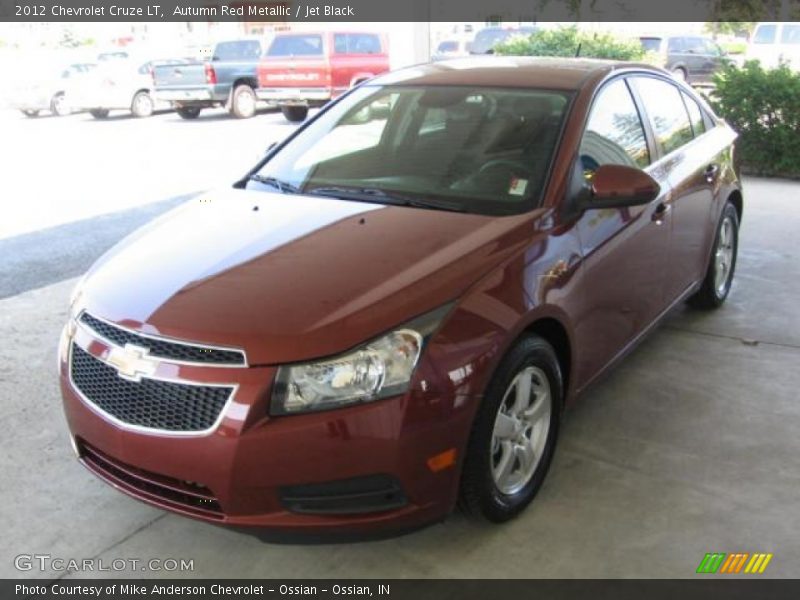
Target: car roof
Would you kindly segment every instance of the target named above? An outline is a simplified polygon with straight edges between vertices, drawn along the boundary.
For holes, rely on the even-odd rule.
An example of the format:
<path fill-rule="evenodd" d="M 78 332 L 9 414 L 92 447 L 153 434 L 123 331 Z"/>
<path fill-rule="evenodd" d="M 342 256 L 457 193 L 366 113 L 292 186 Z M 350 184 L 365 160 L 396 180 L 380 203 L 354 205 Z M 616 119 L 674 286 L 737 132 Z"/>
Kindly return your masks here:
<path fill-rule="evenodd" d="M 579 89 L 592 76 L 600 77 L 615 70 L 626 68 L 634 68 L 655 73 L 664 73 L 651 65 L 617 61 L 575 58 L 536 57 L 473 56 L 413 66 L 386 74 L 371 80 L 369 84 L 382 85 L 465 85 L 497 87 L 536 88 L 570 91 Z"/>

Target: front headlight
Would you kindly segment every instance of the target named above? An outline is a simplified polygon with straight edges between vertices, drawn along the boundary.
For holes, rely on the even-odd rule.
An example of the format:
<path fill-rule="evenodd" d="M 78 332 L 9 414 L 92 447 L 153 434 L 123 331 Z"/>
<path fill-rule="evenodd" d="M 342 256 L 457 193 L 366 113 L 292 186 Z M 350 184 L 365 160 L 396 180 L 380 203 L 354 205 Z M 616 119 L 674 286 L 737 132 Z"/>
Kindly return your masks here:
<path fill-rule="evenodd" d="M 271 414 L 278 415 L 325 410 L 402 394 L 407 390 L 414 370 L 418 362 L 426 341 L 449 309 L 448 305 L 391 332 L 349 353 L 330 359 L 309 363 L 283 366 L 279 368 L 275 381 L 271 404 Z"/>

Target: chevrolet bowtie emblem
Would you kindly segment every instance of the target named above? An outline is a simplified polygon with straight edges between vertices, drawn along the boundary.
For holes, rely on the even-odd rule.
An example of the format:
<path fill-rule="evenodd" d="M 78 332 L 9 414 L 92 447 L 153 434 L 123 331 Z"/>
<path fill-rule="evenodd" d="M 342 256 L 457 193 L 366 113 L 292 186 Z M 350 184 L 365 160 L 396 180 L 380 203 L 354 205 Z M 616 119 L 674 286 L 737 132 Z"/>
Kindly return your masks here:
<path fill-rule="evenodd" d="M 106 362 L 115 368 L 121 378 L 136 382 L 140 381 L 142 376 L 151 376 L 156 372 L 157 366 L 156 362 L 148 356 L 149 349 L 130 344 L 126 344 L 124 348 L 120 347 L 113 347 L 110 351 L 106 358 Z"/>

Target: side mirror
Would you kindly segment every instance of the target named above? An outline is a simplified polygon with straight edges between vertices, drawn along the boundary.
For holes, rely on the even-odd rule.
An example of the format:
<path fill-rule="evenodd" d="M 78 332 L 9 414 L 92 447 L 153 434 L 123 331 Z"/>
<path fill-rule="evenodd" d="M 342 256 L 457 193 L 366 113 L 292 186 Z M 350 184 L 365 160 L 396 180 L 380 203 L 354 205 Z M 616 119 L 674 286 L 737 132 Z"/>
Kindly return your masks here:
<path fill-rule="evenodd" d="M 657 181 L 641 169 L 621 165 L 608 164 L 598 167 L 593 176 L 589 185 L 584 187 L 579 202 L 579 207 L 583 210 L 609 208 L 619 208 L 646 204 L 657 198 L 660 192 L 660 186 Z"/>

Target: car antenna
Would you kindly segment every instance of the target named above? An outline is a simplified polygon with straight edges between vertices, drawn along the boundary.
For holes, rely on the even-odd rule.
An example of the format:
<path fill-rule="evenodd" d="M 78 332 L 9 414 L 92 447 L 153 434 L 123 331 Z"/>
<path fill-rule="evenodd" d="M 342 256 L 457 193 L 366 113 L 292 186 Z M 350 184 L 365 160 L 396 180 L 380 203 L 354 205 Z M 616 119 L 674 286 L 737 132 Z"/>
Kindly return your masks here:
<path fill-rule="evenodd" d="M 582 46 L 582 42 L 578 44 L 578 46 L 575 55 L 576 58 L 580 56 L 580 54 Z"/>

